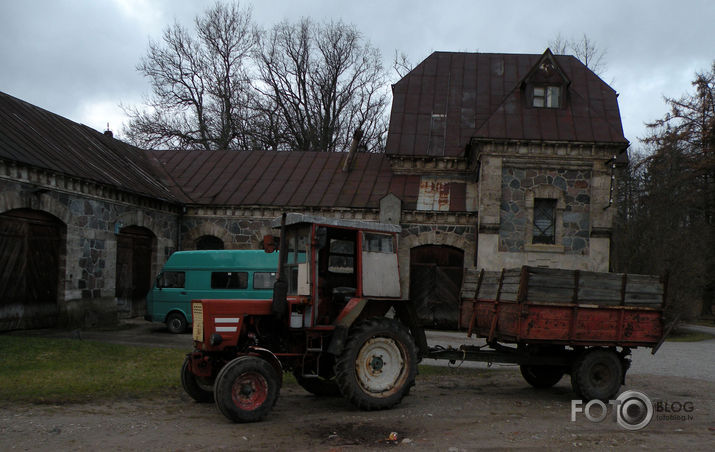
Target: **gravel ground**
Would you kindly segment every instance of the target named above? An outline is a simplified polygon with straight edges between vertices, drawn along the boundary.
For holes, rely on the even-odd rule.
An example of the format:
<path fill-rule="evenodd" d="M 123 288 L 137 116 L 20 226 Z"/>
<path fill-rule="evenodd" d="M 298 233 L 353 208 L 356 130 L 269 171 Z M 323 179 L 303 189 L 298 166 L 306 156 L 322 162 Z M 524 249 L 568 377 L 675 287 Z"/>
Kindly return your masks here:
<path fill-rule="evenodd" d="M 489 370 L 484 363 L 464 363 L 462 367 L 478 368 L 446 370 L 438 375 L 420 375 L 410 395 L 400 405 L 388 411 L 366 412 L 356 410 L 341 398 L 319 398 L 309 395 L 296 385 L 284 385 L 277 404 L 265 422 L 254 424 L 233 424 L 226 420 L 212 404 L 197 404 L 181 391 L 162 399 L 118 400 L 66 405 L 11 405 L 0 402 L 0 450 L 374 450 L 397 447 L 418 450 L 443 450 L 452 452 L 482 448 L 515 448 L 543 449 L 586 448 L 590 449 L 621 448 L 711 450 L 715 440 L 715 375 L 714 362 L 715 340 L 697 342 L 666 342 L 654 357 L 647 349 L 635 351 L 631 370 L 623 389 L 643 391 L 653 402 L 689 404 L 694 410 L 677 414 L 658 411 L 646 429 L 635 432 L 625 430 L 616 423 L 613 412 L 601 423 L 590 422 L 581 413 L 571 422 L 573 393 L 567 376 L 551 389 L 535 390 L 524 382 L 517 367 L 495 365 Z M 19 332 L 13 334 L 72 338 L 191 349 L 190 334 L 172 335 L 161 325 L 133 319 L 116 331 L 62 331 L 54 330 Z M 467 339 L 463 333 L 429 332 L 428 338 L 431 345 L 483 344 L 481 340 Z"/>

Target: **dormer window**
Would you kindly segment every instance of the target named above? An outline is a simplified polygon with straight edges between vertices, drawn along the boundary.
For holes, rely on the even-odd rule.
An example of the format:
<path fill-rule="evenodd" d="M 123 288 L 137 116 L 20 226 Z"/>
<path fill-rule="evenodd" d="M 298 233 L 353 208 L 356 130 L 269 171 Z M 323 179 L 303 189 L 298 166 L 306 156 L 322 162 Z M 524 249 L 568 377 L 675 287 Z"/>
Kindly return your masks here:
<path fill-rule="evenodd" d="M 559 108 L 561 104 L 561 86 L 534 86 L 533 91 L 533 107 L 542 108 Z"/>

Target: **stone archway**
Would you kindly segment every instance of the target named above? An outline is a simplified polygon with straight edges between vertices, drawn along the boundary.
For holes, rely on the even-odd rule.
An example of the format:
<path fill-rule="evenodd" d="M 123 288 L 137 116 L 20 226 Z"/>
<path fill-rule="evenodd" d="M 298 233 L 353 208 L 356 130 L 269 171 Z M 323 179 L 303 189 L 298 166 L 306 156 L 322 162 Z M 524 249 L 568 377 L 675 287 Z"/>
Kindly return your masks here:
<path fill-rule="evenodd" d="M 59 312 L 59 305 L 63 297 L 63 274 L 65 269 L 66 241 L 66 224 L 55 216 L 39 210 L 20 208 L 0 214 L 0 330 L 39 328 L 56 326 Z"/>
<path fill-rule="evenodd" d="M 217 237 L 213 235 L 207 235 L 209 234 L 198 237 L 195 241 L 195 248 L 198 250 L 224 250 L 224 241 Z"/>
<path fill-rule="evenodd" d="M 210 248 L 199 248 L 199 240 L 203 237 L 208 236 L 212 236 L 216 239 L 222 241 L 222 249 L 231 249 L 233 240 L 231 235 L 226 229 L 216 224 L 209 222 L 203 222 L 190 230 L 185 237 L 185 245 L 184 249 L 212 249 Z M 217 245 L 218 243 L 215 239 L 212 245 Z M 211 248 L 215 250 L 220 248 Z"/>

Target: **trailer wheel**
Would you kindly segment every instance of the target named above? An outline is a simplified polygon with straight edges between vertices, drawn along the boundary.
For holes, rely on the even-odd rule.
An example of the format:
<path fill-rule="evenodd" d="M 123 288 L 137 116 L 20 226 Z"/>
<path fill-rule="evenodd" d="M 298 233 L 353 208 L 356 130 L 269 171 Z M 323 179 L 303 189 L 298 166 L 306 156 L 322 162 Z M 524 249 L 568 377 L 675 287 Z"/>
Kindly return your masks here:
<path fill-rule="evenodd" d="M 566 371 L 562 367 L 556 366 L 524 365 L 520 365 L 520 370 L 523 377 L 529 384 L 536 388 L 550 388 L 560 381 Z"/>
<path fill-rule="evenodd" d="M 189 396 L 197 402 L 202 403 L 212 402 L 214 400 L 213 385 L 209 382 L 202 378 L 198 377 L 192 373 L 189 367 L 190 359 L 187 357 L 184 361 L 181 371 L 181 379 L 182 387 Z"/>
<path fill-rule="evenodd" d="M 217 407 L 225 417 L 235 422 L 256 422 L 265 418 L 277 400 L 280 388 L 279 377 L 271 364 L 264 359 L 256 356 L 242 356 L 231 361 L 222 368 L 216 379 L 214 393 Z"/>
<path fill-rule="evenodd" d="M 623 367 L 620 359 L 615 351 L 606 349 L 596 348 L 586 352 L 574 363 L 574 367 L 572 373 L 572 386 L 579 396 L 586 400 L 598 399 L 605 402 L 614 397 L 617 393 L 621 385 L 623 374 Z"/>
<path fill-rule="evenodd" d="M 358 325 L 350 335 L 343 351 L 336 363 L 335 370 L 337 384 L 343 396 L 356 406 L 365 410 L 387 409 L 399 403 L 413 385 L 417 371 L 416 347 L 412 338 L 404 326 L 396 320 L 378 317 L 366 320 Z"/>
<path fill-rule="evenodd" d="M 166 316 L 166 324 L 168 329 L 170 333 L 178 334 L 182 333 L 186 330 L 187 326 L 187 321 L 183 314 L 176 312 L 172 312 Z"/>

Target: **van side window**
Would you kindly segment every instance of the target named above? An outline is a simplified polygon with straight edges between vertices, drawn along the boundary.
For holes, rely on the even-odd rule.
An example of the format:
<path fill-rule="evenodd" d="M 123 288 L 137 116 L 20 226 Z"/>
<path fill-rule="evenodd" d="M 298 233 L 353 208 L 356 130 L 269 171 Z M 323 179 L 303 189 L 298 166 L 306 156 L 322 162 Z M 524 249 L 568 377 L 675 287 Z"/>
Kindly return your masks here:
<path fill-rule="evenodd" d="M 157 279 L 157 288 L 184 288 L 185 284 L 185 272 L 170 271 L 166 271 L 161 274 Z"/>
<path fill-rule="evenodd" d="M 253 289 L 272 289 L 276 278 L 276 272 L 255 272 L 253 278 Z"/>
<path fill-rule="evenodd" d="M 248 272 L 211 272 L 211 289 L 247 289 L 248 276 Z"/>

